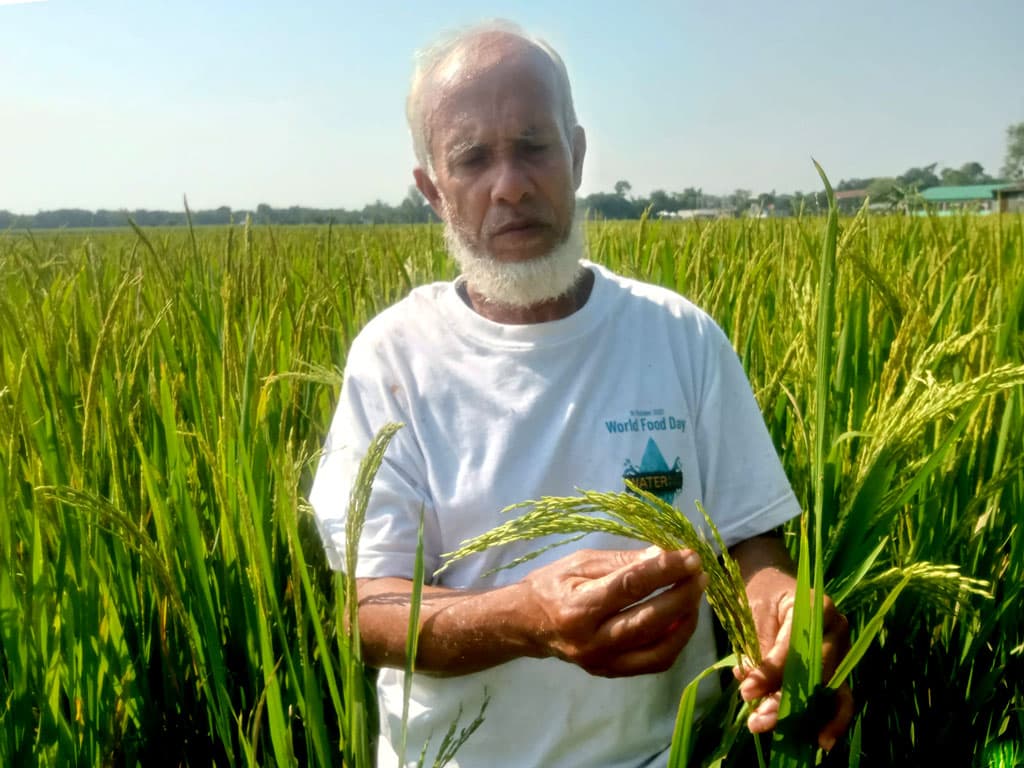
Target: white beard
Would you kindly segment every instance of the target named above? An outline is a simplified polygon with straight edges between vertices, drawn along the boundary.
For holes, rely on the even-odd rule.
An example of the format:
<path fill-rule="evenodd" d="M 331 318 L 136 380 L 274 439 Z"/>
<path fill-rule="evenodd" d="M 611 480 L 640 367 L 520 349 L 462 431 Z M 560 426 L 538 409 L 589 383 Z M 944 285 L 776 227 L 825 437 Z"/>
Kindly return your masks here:
<path fill-rule="evenodd" d="M 582 216 L 576 214 L 567 238 L 547 255 L 519 262 L 502 262 L 488 255 L 475 252 L 456 229 L 446 219 L 444 227 L 444 235 L 447 248 L 460 267 L 462 275 L 473 291 L 492 303 L 520 308 L 533 306 L 562 296 L 570 291 L 578 280 L 581 270 L 580 260 L 585 254 Z"/>

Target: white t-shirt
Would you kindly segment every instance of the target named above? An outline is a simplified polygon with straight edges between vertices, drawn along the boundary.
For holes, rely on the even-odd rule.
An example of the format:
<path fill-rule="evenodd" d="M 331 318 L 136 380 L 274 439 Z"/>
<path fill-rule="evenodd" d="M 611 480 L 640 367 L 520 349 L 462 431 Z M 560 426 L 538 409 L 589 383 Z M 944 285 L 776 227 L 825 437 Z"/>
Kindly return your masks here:
<path fill-rule="evenodd" d="M 644 484 L 698 523 L 695 499 L 704 504 L 728 546 L 773 528 L 800 512 L 740 363 L 722 330 L 703 312 L 673 291 L 617 276 L 599 265 L 584 262 L 596 278 L 586 306 L 565 319 L 532 325 L 502 325 L 478 315 L 462 301 L 453 283 L 425 285 L 372 320 L 350 346 L 340 401 L 310 496 L 332 568 L 343 568 L 346 511 L 351 480 L 371 438 L 386 422 L 403 422 L 377 476 L 360 544 L 358 577 L 412 576 L 421 508 L 424 512 L 424 552 L 428 576 L 442 565 L 441 555 L 508 519 L 500 511 L 510 504 L 547 495 L 575 495 L 577 490 L 622 491 L 625 476 Z M 414 764 L 429 737 L 428 764 L 461 706 L 463 727 L 476 715 L 486 695 L 490 699 L 484 723 L 457 753 L 454 766 L 481 766 L 642 766 L 665 764 L 680 694 L 688 681 L 716 660 L 710 611 L 704 602 L 697 631 L 669 673 L 603 680 L 559 660 L 518 659 L 478 673 L 443 679 L 416 674 L 412 688 L 407 761 Z M 482 588 L 507 584 L 577 548 L 638 548 L 640 543 L 594 533 L 568 547 L 560 547 L 517 567 L 482 575 L 549 542 L 542 539 L 491 550 L 455 563 L 434 582 L 440 586 Z M 380 767 L 405 764 L 394 755 L 400 733 L 403 671 L 385 668 L 377 678 L 381 718 Z M 712 683 L 705 692 L 703 704 L 716 693 Z"/>

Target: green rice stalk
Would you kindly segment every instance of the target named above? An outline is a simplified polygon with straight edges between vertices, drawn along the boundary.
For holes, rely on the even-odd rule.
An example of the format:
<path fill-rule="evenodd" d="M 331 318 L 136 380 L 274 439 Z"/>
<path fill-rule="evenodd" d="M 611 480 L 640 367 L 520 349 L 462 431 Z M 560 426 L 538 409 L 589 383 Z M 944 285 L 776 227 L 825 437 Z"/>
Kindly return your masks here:
<path fill-rule="evenodd" d="M 692 740 L 695 710 L 699 685 L 714 673 L 740 665 L 740 659 L 734 653 L 710 666 L 687 684 L 681 697 L 676 719 L 668 762 L 668 768 L 686 768 L 691 758 L 694 744 Z"/>
<path fill-rule="evenodd" d="M 399 754 L 401 760 L 405 760 L 407 742 L 409 706 L 419 638 L 419 619 L 422 600 L 422 590 L 425 576 L 424 553 L 424 511 L 421 507 L 420 518 L 417 535 L 417 546 L 415 555 L 409 618 L 406 643 L 403 688 L 402 721 Z"/>
<path fill-rule="evenodd" d="M 814 165 L 825 187 L 829 207 L 825 235 L 821 250 L 817 316 L 814 412 L 815 422 L 812 467 L 814 482 L 813 535 L 813 551 L 808 548 L 808 520 L 802 517 L 796 591 L 792 614 L 791 640 L 785 663 L 778 714 L 780 726 L 789 718 L 797 718 L 807 707 L 812 694 L 821 681 L 824 589 L 823 529 L 832 513 L 826 491 L 829 484 L 825 475 L 833 476 L 836 470 L 834 462 L 830 457 L 832 445 L 830 410 L 834 374 L 833 347 L 836 307 L 836 256 L 838 245 L 838 210 L 833 189 L 822 167 L 815 160 Z M 773 734 L 771 768 L 798 768 L 812 763 L 813 740 L 808 743 L 807 734 L 787 732 L 787 728 L 779 727 Z"/>
<path fill-rule="evenodd" d="M 365 675 L 359 631 L 358 614 L 359 606 L 356 573 L 359 541 L 363 530 L 372 484 L 390 442 L 402 425 L 390 423 L 382 427 L 370 444 L 357 472 L 351 491 L 346 522 L 346 540 L 344 586 L 344 597 L 351 656 L 345 667 L 345 691 L 348 698 L 346 755 L 349 764 L 357 768 L 371 765 L 368 705 L 365 698 Z"/>
<path fill-rule="evenodd" d="M 791 622 L 791 640 L 784 667 L 778 715 L 778 724 L 772 736 L 771 768 L 800 768 L 813 764 L 815 734 L 808 732 L 806 711 L 812 695 L 821 678 L 821 620 L 815 625 L 815 613 L 821 614 L 821 592 L 813 594 L 808 534 L 808 520 L 806 515 L 800 519 L 801 530 L 796 585 Z M 812 666 L 817 648 L 817 666 Z"/>
<path fill-rule="evenodd" d="M 442 768 L 453 760 L 461 747 L 472 735 L 484 721 L 486 710 L 490 700 L 489 695 L 485 695 L 480 708 L 475 718 L 462 729 L 458 728 L 462 715 L 461 705 L 455 718 L 450 724 L 442 740 L 434 760 L 432 764 L 433 768 Z M 417 764 L 418 768 L 424 768 L 427 753 L 429 746 L 430 738 L 424 745 Z"/>
<path fill-rule="evenodd" d="M 960 610 L 973 610 L 972 598 L 993 599 L 992 582 L 964 575 L 960 567 L 954 564 L 936 564 L 929 562 L 917 562 L 901 567 L 893 567 L 859 582 L 857 588 L 850 593 L 845 604 L 848 611 L 856 610 L 879 594 L 888 594 L 905 580 L 908 593 L 914 593 L 917 604 L 928 604 L 950 614 Z"/>
<path fill-rule="evenodd" d="M 0 751 L 0 765 L 91 765 L 210 761 L 281 765 L 291 746 L 312 765 L 346 764 L 350 702 L 363 707 L 362 691 L 343 686 L 353 647 L 346 632 L 344 576 L 330 572 L 302 494 L 312 480 L 314 461 L 292 470 L 294 434 L 308 457 L 316 453 L 336 402 L 340 367 L 351 339 L 371 316 L 415 285 L 453 277 L 456 267 L 444 250 L 441 227 L 249 227 L 245 233 L 207 226 L 194 214 L 194 228 L 0 233 Z M 999 369 L 1024 365 L 1024 216 L 839 217 L 828 463 L 824 499 L 841 517 L 823 530 L 829 591 L 850 619 L 856 639 L 908 568 L 922 562 L 955 564 L 961 576 L 911 578 L 879 629 L 871 674 L 857 677 L 857 699 L 868 702 L 854 726 L 851 747 L 884 764 L 974 764 L 990 744 L 1024 739 L 1020 667 L 1024 566 L 1024 386 Z M 688 222 L 637 222 L 588 222 L 592 260 L 625 274 L 683 291 L 730 329 L 798 498 L 813 507 L 820 260 L 828 219 L 809 214 L 791 220 Z M 698 724 L 712 764 L 729 753 L 736 718 Z M 968 589 L 961 578 L 991 580 L 991 602 Z M 217 655 L 228 663 L 224 687 L 216 682 Z M 199 571 L 207 573 L 211 619 Z M 986 393 L 972 401 L 972 382 Z"/>

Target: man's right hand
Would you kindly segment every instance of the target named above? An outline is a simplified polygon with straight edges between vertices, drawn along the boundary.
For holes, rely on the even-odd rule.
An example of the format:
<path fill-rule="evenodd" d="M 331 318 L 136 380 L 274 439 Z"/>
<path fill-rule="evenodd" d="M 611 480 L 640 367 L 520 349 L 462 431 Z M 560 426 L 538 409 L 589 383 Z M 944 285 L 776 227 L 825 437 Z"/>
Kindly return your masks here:
<path fill-rule="evenodd" d="M 541 646 L 538 656 L 554 656 L 577 665 L 594 675 L 616 677 L 661 672 L 669 669 L 696 629 L 700 599 L 707 582 L 699 557 L 690 550 L 665 551 L 654 547 L 644 550 L 582 550 L 530 573 L 522 582 L 536 608 L 536 638 Z"/>

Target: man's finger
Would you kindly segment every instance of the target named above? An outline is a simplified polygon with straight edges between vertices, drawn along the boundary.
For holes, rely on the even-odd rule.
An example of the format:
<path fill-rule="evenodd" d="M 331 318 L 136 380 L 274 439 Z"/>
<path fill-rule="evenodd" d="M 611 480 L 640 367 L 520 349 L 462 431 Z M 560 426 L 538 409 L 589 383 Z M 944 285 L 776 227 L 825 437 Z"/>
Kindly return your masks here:
<path fill-rule="evenodd" d="M 661 638 L 651 645 L 614 655 L 604 669 L 597 671 L 591 670 L 593 674 L 598 674 L 609 677 L 615 677 L 664 672 L 672 666 L 682 649 L 692 636 L 698 622 L 698 613 L 694 614 L 683 619 L 670 627 Z"/>
<path fill-rule="evenodd" d="M 747 722 L 748 728 L 751 733 L 764 733 L 772 730 L 776 725 L 778 721 L 778 716 L 781 694 L 776 692 L 762 701 L 759 705 L 748 717 Z"/>
<path fill-rule="evenodd" d="M 648 550 L 581 550 L 572 554 L 552 565 L 546 567 L 563 566 L 566 576 L 573 576 L 588 580 L 602 579 L 610 574 L 630 566 L 644 557 L 649 557 L 648 552 L 655 548 Z"/>
<path fill-rule="evenodd" d="M 575 552 L 558 561 L 566 575 L 588 580 L 601 580 L 650 560 L 655 560 L 668 553 L 655 545 L 642 549 L 600 550 L 587 549 Z"/>
<path fill-rule="evenodd" d="M 828 682 L 831 678 L 839 664 L 849 651 L 850 647 L 850 636 L 849 623 L 846 617 L 835 610 L 824 628 L 822 649 L 823 669 L 823 682 Z"/>
<path fill-rule="evenodd" d="M 624 608 L 649 597 L 652 593 L 700 573 L 701 565 L 699 555 L 689 550 L 664 551 L 653 547 L 639 552 L 634 561 L 584 587 L 586 589 L 604 590 L 608 603 Z"/>
<path fill-rule="evenodd" d="M 819 746 L 826 751 L 830 751 L 839 737 L 846 733 L 852 720 L 855 709 L 852 693 L 848 685 L 844 683 L 837 691 L 836 702 L 836 712 L 833 718 L 821 731 L 818 738 Z"/>
<path fill-rule="evenodd" d="M 792 629 L 793 606 L 791 601 L 786 608 L 780 628 L 773 645 L 763 657 L 761 665 L 748 673 L 740 684 L 740 693 L 745 701 L 752 701 L 778 690 L 781 686 L 784 667 L 790 644 Z"/>
<path fill-rule="evenodd" d="M 634 603 L 605 621 L 594 636 L 596 642 L 625 649 L 650 645 L 653 639 L 660 637 L 675 627 L 678 623 L 687 621 L 697 613 L 701 596 L 706 585 L 707 576 L 702 573 L 695 578 L 690 578 L 643 601 Z"/>

